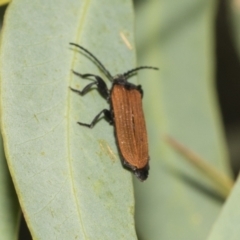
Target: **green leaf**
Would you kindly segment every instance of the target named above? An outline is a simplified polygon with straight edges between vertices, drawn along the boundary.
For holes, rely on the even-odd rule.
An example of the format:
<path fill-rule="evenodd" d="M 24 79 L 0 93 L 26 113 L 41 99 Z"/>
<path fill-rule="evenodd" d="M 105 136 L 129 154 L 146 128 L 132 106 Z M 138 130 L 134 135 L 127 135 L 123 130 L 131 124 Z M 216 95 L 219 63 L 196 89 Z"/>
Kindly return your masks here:
<path fill-rule="evenodd" d="M 221 212 L 217 220 L 214 225 L 212 230 L 208 238 L 206 239 L 211 240 L 223 240 L 228 239 L 233 240 L 237 240 L 239 239 L 240 231 L 239 227 L 240 213 L 239 205 L 240 185 L 240 179 L 238 178 L 237 182 L 236 182 L 234 187 Z"/>
<path fill-rule="evenodd" d="M 0 215 L 1 213 L 0 222 L 0 228 L 1 238 L 5 240 L 9 240 L 18 239 L 19 226 L 20 214 L 20 209 L 18 201 L 11 178 L 9 172 L 6 162 L 3 146 L 2 137 L 0 133 Z M 3 8 L 0 14 L 0 21 L 2 27 L 2 21 L 5 12 Z"/>
<path fill-rule="evenodd" d="M 159 72 L 146 71 L 138 75 L 144 90 L 144 103 L 146 119 L 149 133 L 150 157 L 150 175 L 148 181 L 142 186 L 136 180 L 136 225 L 141 240 L 149 239 L 153 240 L 186 239 L 202 240 L 206 238 L 212 226 L 220 211 L 223 201 L 213 183 L 187 162 L 168 145 L 164 141 L 164 136 L 169 135 L 205 159 L 219 170 L 231 176 L 225 142 L 223 135 L 221 120 L 216 99 L 214 80 L 215 65 L 214 42 L 214 25 L 216 5 L 216 1 L 188 0 L 180 1 L 154 0 L 141 3 L 137 8 L 137 33 L 136 37 L 138 49 L 138 65 L 152 65 L 160 68 Z"/>
<path fill-rule="evenodd" d="M 240 217 L 239 199 L 240 191 L 240 181 L 239 176 L 232 191 L 225 204 L 224 205 L 222 210 L 212 229 L 211 233 L 209 235 L 208 240 L 222 240 L 226 239 L 233 240 L 239 240 L 240 231 L 239 227 Z M 233 30 L 232 35 L 234 40 L 235 46 L 239 56 L 240 56 L 240 31 L 239 27 L 240 23 L 240 8 L 239 1 L 232 1 L 228 3 L 229 5 L 229 18 L 231 19 L 232 29 Z"/>
<path fill-rule="evenodd" d="M 240 32 L 239 28 L 240 20 L 240 2 L 238 1 L 230 1 L 232 2 L 228 2 L 228 9 L 229 17 L 231 21 L 230 22 L 232 26 L 232 34 L 235 46 L 237 51 L 238 51 L 238 55 L 240 56 Z"/>
<path fill-rule="evenodd" d="M 33 239 L 136 239 L 133 216 L 134 210 L 134 204 L 131 174 L 122 168 L 117 152 L 113 131 L 106 122 L 100 121 L 93 130 L 76 125 L 76 121 L 90 122 L 97 113 L 104 108 L 110 107 L 95 89 L 83 97 L 69 90 L 69 86 L 81 89 L 90 82 L 72 74 L 71 69 L 84 73 L 93 73 L 104 77 L 102 73 L 88 57 L 76 48 L 69 45 L 69 41 L 83 45 L 100 59 L 113 75 L 135 67 L 135 55 L 126 44 L 126 38 L 133 47 L 133 10 L 130 1 L 95 0 L 91 1 L 69 0 L 36 1 L 16 0 L 11 3 L 5 18 L 1 49 L 1 107 L 2 117 L 1 121 L 5 150 L 9 167 L 22 209 Z"/>
<path fill-rule="evenodd" d="M 0 222 L 0 228 L 1 238 L 5 240 L 9 240 L 18 239 L 18 229 L 20 217 L 20 210 L 17 198 L 7 166 L 3 148 L 2 139 L 0 135 L 0 211 L 1 215 Z"/>
<path fill-rule="evenodd" d="M 0 6 L 5 5 L 11 2 L 10 0 L 0 0 Z"/>

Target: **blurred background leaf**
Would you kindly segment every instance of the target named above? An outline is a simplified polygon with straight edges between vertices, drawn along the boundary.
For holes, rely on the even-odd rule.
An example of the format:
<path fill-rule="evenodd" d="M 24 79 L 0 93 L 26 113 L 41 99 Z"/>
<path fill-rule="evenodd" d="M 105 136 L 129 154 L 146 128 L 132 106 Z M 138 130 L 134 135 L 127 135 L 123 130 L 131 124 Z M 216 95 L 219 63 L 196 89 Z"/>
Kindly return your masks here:
<path fill-rule="evenodd" d="M 235 186 L 232 191 L 232 192 L 224 205 L 220 215 L 219 216 L 214 225 L 210 235 L 209 234 L 208 240 L 223 240 L 225 239 L 238 240 L 240 235 L 239 225 L 240 219 L 239 201 L 240 191 L 240 180 L 238 176 Z M 227 2 L 228 5 L 224 5 L 227 7 L 229 16 L 229 24 L 231 24 L 230 28 L 232 31 L 233 40 L 235 47 L 236 52 L 239 57 L 240 51 L 240 1 L 236 0 L 232 0 Z M 233 164 L 235 172 L 238 173 L 239 159 L 239 154 L 240 150 L 239 146 L 240 132 L 237 123 L 240 124 L 235 120 L 235 124 L 233 125 L 231 133 L 232 140 L 230 146 L 233 151 Z M 234 90 L 232 94 L 233 100 L 237 101 L 238 110 L 239 112 L 239 91 Z M 238 77 L 236 82 L 235 87 L 238 90 L 237 86 L 240 86 Z M 236 94 L 235 96 L 234 91 Z"/>
<path fill-rule="evenodd" d="M 6 162 L 6 161 L 2 144 L 2 139 L 0 135 L 0 217 L 0 230 L 1 236 L 0 238 L 6 240 L 17 240 L 18 238 L 19 227 L 20 215 L 20 209 L 18 201 L 13 185 L 9 172 Z"/>
<path fill-rule="evenodd" d="M 234 240 L 238 240 L 240 235 L 239 223 L 240 215 L 239 201 L 240 189 L 240 180 L 239 177 L 232 191 L 232 192 L 224 205 L 222 210 L 214 225 L 213 226 L 212 230 L 208 238 L 206 239 L 211 240 L 223 240 L 227 239 Z"/>
<path fill-rule="evenodd" d="M 138 57 L 138 65 L 157 65 L 160 69 L 159 73 L 144 71 L 139 78 L 145 92 L 144 104 L 150 138 L 151 168 L 149 180 L 143 186 L 135 181 L 136 193 L 136 215 L 137 231 L 141 239 L 206 239 L 210 230 L 220 211 L 224 200 L 210 181 L 196 169 L 187 163 L 164 142 L 164 136 L 169 135 L 201 156 L 218 169 L 231 177 L 229 161 L 216 94 L 215 75 L 215 46 L 214 29 L 217 1 L 193 1 L 189 0 L 179 1 L 152 0 L 147 2 L 141 2 L 136 6 L 137 26 L 136 36 Z"/>
<path fill-rule="evenodd" d="M 7 4 L 11 1 L 9 0 L 0 0 L 0 6 L 2 6 Z"/>

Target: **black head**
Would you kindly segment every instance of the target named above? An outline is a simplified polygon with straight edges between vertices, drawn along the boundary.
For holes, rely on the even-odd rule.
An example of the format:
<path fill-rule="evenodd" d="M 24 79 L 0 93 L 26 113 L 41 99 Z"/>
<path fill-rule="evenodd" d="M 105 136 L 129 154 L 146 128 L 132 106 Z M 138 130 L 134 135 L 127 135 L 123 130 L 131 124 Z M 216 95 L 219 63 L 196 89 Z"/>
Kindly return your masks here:
<path fill-rule="evenodd" d="M 125 85 L 127 82 L 127 76 L 126 78 L 123 74 L 119 74 L 113 77 L 113 83 L 116 83 L 120 85 Z"/>
<path fill-rule="evenodd" d="M 149 170 L 149 166 L 147 164 L 147 166 L 141 169 L 135 169 L 133 172 L 136 177 L 141 181 L 145 181 L 147 179 L 149 172 L 148 174 Z"/>

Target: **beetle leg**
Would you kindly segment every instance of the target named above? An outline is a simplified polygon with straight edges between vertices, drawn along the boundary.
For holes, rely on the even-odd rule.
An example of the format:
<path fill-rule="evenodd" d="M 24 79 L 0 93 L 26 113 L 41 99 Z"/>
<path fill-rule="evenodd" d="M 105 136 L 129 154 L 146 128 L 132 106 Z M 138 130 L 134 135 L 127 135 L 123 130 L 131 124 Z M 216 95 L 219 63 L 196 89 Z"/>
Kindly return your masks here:
<path fill-rule="evenodd" d="M 77 72 L 73 71 L 74 74 L 83 78 L 92 77 L 94 77 L 96 81 L 95 82 L 88 85 L 81 91 L 77 90 L 74 92 L 78 92 L 80 95 L 84 95 L 94 84 L 96 84 L 99 92 L 104 98 L 108 100 L 109 98 L 109 91 L 106 84 L 101 77 L 98 76 L 93 74 L 81 74 Z M 74 91 L 72 88 L 71 89 Z"/>
<path fill-rule="evenodd" d="M 106 109 L 104 109 L 99 113 L 97 114 L 90 124 L 83 123 L 79 122 L 76 122 L 80 125 L 85 126 L 91 128 L 95 127 L 94 126 L 98 121 L 102 113 L 103 113 L 107 121 L 111 124 L 112 124 L 113 120 L 112 121 L 112 116 L 110 111 Z"/>
<path fill-rule="evenodd" d="M 70 87 L 71 90 L 77 93 L 82 96 L 83 95 L 88 92 L 91 87 L 97 83 L 95 82 L 89 84 L 85 87 L 84 87 L 82 91 L 75 89 Z"/>
<path fill-rule="evenodd" d="M 113 123 L 113 118 L 111 112 L 111 111 L 105 109 L 104 115 L 107 122 L 112 125 Z"/>

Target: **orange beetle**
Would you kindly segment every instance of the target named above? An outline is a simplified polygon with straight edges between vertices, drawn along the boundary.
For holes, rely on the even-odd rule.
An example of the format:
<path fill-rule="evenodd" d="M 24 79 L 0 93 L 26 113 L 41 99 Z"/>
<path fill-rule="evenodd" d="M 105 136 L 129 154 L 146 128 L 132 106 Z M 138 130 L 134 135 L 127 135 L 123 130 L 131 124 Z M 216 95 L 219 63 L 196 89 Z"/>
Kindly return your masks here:
<path fill-rule="evenodd" d="M 142 106 L 142 100 L 143 92 L 141 85 L 137 85 L 127 82 L 128 78 L 137 71 L 143 69 L 151 69 L 158 70 L 158 68 L 148 66 L 144 66 L 133 69 L 123 74 L 119 74 L 113 77 L 103 65 L 93 54 L 83 47 L 74 43 L 70 43 L 70 44 L 79 48 L 86 52 L 90 56 L 102 70 L 112 83 L 112 89 L 109 91 L 106 84 L 101 77 L 93 74 L 83 74 L 73 71 L 73 73 L 83 78 L 90 77 L 94 77 L 95 81 L 89 84 L 81 91 L 76 89 L 70 88 L 73 91 L 81 95 L 83 95 L 89 91 L 93 85 L 96 85 L 99 92 L 110 104 L 110 110 L 104 109 L 97 114 L 90 124 L 78 122 L 79 125 L 85 126 L 91 128 L 95 125 L 103 113 L 107 121 L 115 126 L 115 134 L 120 155 L 124 167 L 133 172 L 137 178 L 143 181 L 147 179 L 149 170 L 149 165 L 148 144 L 146 126 Z"/>

